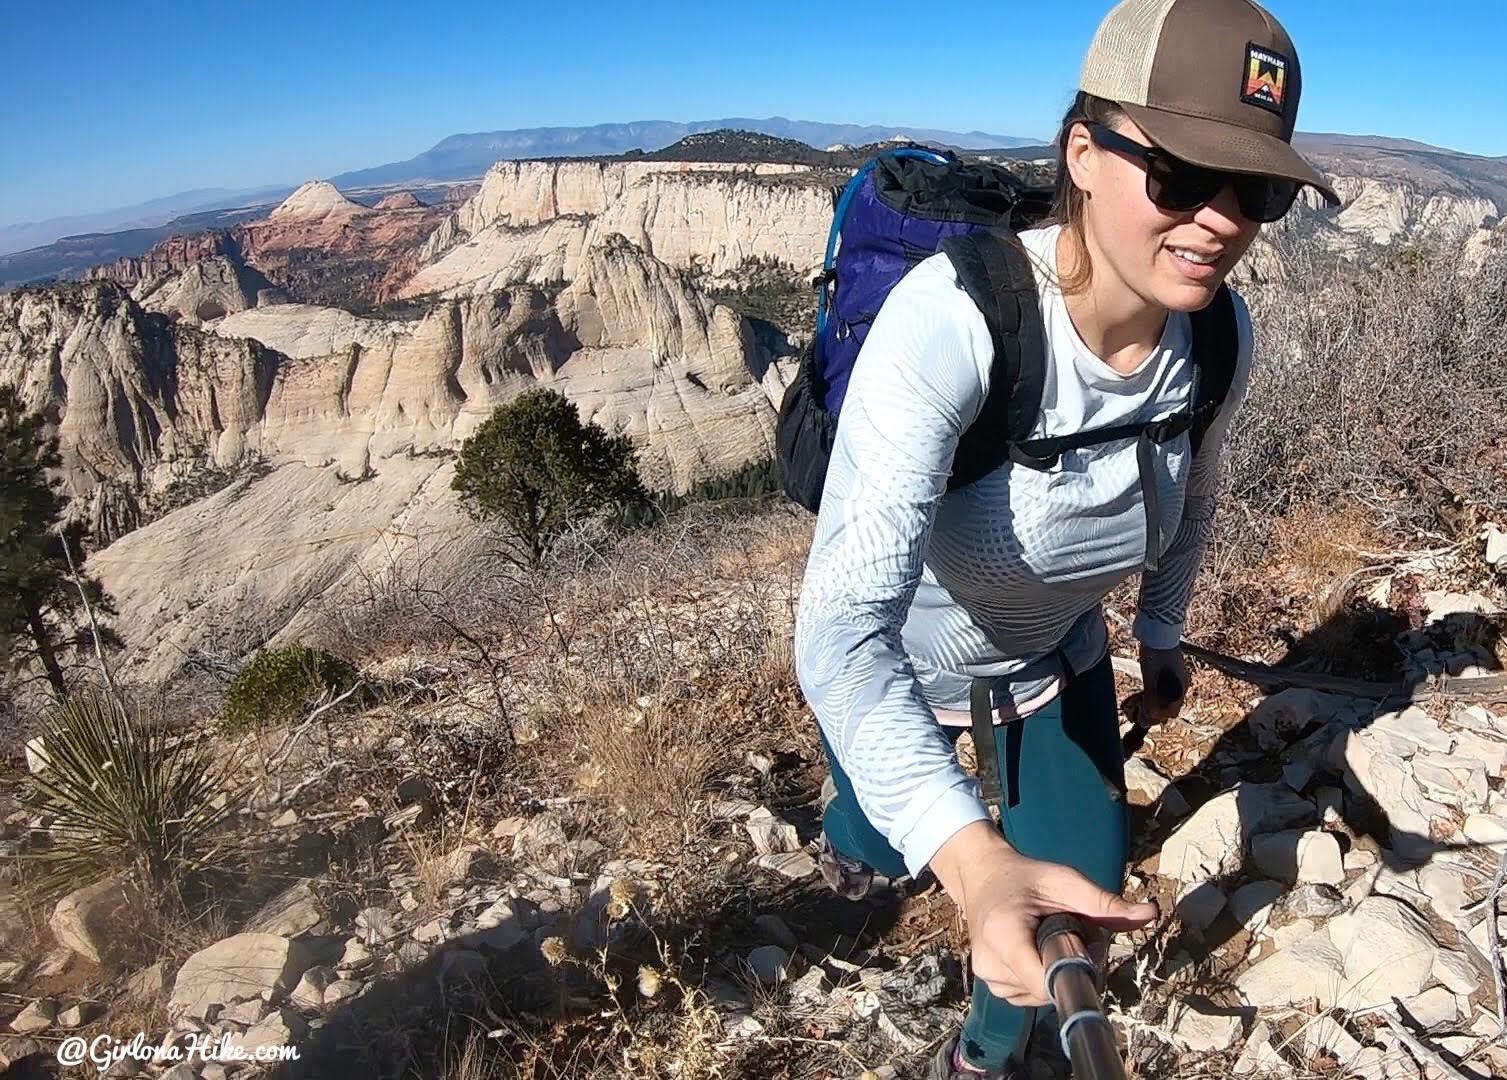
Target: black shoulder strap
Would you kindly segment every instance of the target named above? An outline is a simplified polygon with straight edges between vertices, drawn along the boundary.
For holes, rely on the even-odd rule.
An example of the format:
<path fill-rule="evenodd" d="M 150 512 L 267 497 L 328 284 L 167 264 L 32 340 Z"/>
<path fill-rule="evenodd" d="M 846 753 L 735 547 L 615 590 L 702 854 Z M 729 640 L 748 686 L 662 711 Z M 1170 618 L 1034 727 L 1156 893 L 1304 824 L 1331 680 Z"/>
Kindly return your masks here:
<path fill-rule="evenodd" d="M 940 246 L 954 266 L 959 283 L 984 316 L 995 349 L 987 396 L 974 423 L 961 435 L 948 488 L 957 488 L 973 483 L 1006 461 L 1012 444 L 1029 439 L 1039 415 L 1045 374 L 1044 328 L 1033 271 L 1023 248 L 1011 239 L 983 230 L 948 238 Z"/>
<path fill-rule="evenodd" d="M 1212 421 L 1229 394 L 1238 360 L 1239 338 L 1233 300 L 1228 285 L 1221 285 L 1212 302 L 1202 309 L 1191 314 L 1192 351 L 1195 369 L 1192 403 L 1193 420 L 1190 432 L 1190 450 L 1195 457 Z"/>

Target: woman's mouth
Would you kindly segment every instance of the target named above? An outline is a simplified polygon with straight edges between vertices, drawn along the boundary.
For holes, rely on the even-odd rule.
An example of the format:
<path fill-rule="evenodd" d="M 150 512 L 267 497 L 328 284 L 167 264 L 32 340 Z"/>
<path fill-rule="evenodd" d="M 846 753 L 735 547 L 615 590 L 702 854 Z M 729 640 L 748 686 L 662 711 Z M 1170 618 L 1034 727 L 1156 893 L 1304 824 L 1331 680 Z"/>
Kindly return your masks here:
<path fill-rule="evenodd" d="M 1182 274 L 1196 281 L 1207 281 L 1217 274 L 1222 252 L 1214 252 L 1202 251 L 1190 248 L 1168 247 L 1167 250 L 1174 264 Z"/>

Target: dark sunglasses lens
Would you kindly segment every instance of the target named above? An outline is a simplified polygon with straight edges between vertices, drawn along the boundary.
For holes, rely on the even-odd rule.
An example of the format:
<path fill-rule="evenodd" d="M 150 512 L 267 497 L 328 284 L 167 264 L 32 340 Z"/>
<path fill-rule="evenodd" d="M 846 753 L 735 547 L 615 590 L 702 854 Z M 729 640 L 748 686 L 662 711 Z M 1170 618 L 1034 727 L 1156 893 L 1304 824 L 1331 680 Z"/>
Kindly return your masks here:
<path fill-rule="evenodd" d="M 1299 182 L 1282 178 L 1255 178 L 1243 177 L 1236 181 L 1236 193 L 1243 214 L 1250 220 L 1263 223 L 1275 222 L 1287 214 L 1294 203 L 1300 187 Z"/>
<path fill-rule="evenodd" d="M 1221 174 L 1180 162 L 1172 164 L 1159 159 L 1147 172 L 1148 194 L 1154 203 L 1164 209 L 1175 212 L 1183 212 L 1199 208 L 1217 196 L 1223 184 Z"/>

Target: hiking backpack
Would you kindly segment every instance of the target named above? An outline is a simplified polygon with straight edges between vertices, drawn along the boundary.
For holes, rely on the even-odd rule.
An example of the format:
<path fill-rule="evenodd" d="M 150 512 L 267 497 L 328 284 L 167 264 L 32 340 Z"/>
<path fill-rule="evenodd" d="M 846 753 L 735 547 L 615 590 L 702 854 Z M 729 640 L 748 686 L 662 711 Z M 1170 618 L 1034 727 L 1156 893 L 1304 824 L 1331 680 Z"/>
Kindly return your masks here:
<path fill-rule="evenodd" d="M 796 376 L 784 395 L 777 424 L 777 454 L 783 489 L 795 501 L 815 513 L 819 506 L 843 400 L 855 361 L 886 295 L 911 267 L 939 251 L 947 253 L 960 284 L 984 316 L 995 348 L 988 389 L 977 419 L 960 437 L 947 490 L 972 484 L 1007 460 L 1038 470 L 1052 469 L 1065 451 L 1134 437 L 1148 525 L 1146 569 L 1155 570 L 1159 555 L 1158 508 L 1152 449 L 1188 431 L 1194 454 L 1230 388 L 1239 346 L 1229 288 L 1221 286 L 1212 304 L 1191 315 L 1194 380 L 1190 407 L 1164 419 L 1085 430 L 1051 438 L 1031 439 L 1040 411 L 1046 364 L 1045 333 L 1033 271 L 1023 248 L 1009 235 L 1038 224 L 1049 209 L 1052 191 L 1027 185 L 1003 167 L 909 145 L 885 151 L 864 164 L 835 198 L 834 216 L 817 289 L 816 333 L 801 355 Z"/>

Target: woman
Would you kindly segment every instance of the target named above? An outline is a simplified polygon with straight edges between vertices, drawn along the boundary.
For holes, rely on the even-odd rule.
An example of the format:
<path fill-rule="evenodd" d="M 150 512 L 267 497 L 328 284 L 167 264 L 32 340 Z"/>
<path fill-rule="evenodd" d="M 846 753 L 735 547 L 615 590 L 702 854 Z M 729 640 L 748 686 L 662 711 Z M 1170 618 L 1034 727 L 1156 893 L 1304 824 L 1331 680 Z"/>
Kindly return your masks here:
<path fill-rule="evenodd" d="M 796 634 L 798 678 L 819 721 L 836 791 L 824 814 L 822 873 L 844 896 L 862 896 L 874 871 L 893 877 L 930 869 L 964 913 L 970 933 L 974 999 L 962 1032 L 942 1046 L 930 1074 L 940 1079 L 1011 1076 L 1019 1066 L 1035 1007 L 1046 1003 L 1033 929 L 1047 912 L 1070 910 L 1108 931 L 1146 925 L 1158 912 L 1120 897 L 1129 842 L 1115 696 L 1100 600 L 1144 563 L 1148 537 L 1134 439 L 1069 452 L 1045 472 L 1006 463 L 973 485 L 946 490 L 954 449 L 983 401 L 993 355 L 988 328 L 943 254 L 918 263 L 889 294 L 862 348 L 847 391 L 805 577 Z M 1085 59 L 1077 98 L 1061 128 L 1054 224 L 1018 235 L 1034 266 L 1049 355 L 1038 437 L 1162 418 L 1188 406 L 1192 375 L 1189 313 L 1205 307 L 1266 222 L 1283 216 L 1304 184 L 1339 202 L 1320 175 L 1290 147 L 1300 92 L 1298 57 L 1283 27 L 1251 0 L 1125 0 L 1105 17 Z M 1155 450 L 1162 558 L 1143 578 L 1136 624 L 1150 720 L 1176 716 L 1187 677 L 1179 645 L 1191 589 L 1211 531 L 1221 442 L 1246 387 L 1253 348 L 1248 311 L 1235 299 L 1239 354 L 1231 390 L 1194 456 L 1184 434 Z M 952 749 L 968 720 L 970 686 L 988 678 L 1009 792 L 997 828 Z"/>

